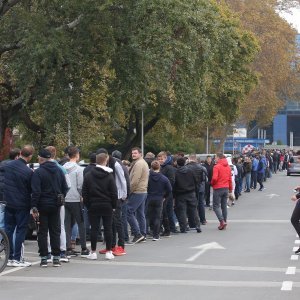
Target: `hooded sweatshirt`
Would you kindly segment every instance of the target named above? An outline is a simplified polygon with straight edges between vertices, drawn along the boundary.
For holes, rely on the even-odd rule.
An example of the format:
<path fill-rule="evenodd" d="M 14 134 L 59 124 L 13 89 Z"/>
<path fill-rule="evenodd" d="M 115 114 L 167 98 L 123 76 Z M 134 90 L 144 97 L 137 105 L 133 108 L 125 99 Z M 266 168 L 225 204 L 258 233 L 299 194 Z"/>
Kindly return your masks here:
<path fill-rule="evenodd" d="M 186 194 L 195 193 L 197 189 L 197 184 L 196 179 L 192 171 L 186 166 L 182 166 L 177 169 L 175 175 L 175 182 L 174 186 L 173 193 L 175 197 L 179 195 Z"/>
<path fill-rule="evenodd" d="M 113 174 L 113 170 L 110 168 L 105 166 L 95 165 L 97 166 L 85 175 L 84 180 L 82 191 L 83 200 L 84 204 L 88 209 L 89 214 L 100 214 L 106 216 L 112 215 L 112 209 L 115 209 L 117 204 L 118 196 L 117 188 Z"/>
<path fill-rule="evenodd" d="M 228 188 L 231 193 L 233 188 L 232 186 L 231 169 L 226 158 L 223 159 L 219 159 L 217 163 L 214 167 L 213 170 L 213 175 L 211 183 L 213 189 Z"/>
<path fill-rule="evenodd" d="M 165 199 L 171 193 L 172 189 L 171 185 L 168 178 L 162 174 L 161 173 L 150 170 L 149 175 L 148 187 L 148 191 L 147 200 L 158 200 L 162 201 L 164 197 Z"/>
<path fill-rule="evenodd" d="M 68 162 L 63 165 L 66 170 L 71 182 L 71 187 L 66 196 L 65 201 L 68 202 L 80 202 L 81 198 L 83 179 L 83 168 L 78 165 L 77 163 L 73 162 Z"/>
<path fill-rule="evenodd" d="M 36 207 L 40 210 L 46 210 L 53 209 L 57 208 L 57 195 L 60 194 L 66 195 L 68 188 L 66 181 L 65 176 L 62 170 L 57 166 L 55 162 L 48 161 L 40 165 L 41 166 L 34 172 L 33 172 L 31 184 L 32 192 L 32 202 L 31 206 Z"/>

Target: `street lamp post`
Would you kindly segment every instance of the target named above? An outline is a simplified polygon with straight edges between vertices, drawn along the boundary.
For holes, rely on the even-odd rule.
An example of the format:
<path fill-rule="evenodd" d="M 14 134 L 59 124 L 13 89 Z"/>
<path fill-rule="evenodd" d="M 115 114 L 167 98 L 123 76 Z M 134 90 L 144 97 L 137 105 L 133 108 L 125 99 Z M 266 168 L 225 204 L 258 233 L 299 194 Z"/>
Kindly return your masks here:
<path fill-rule="evenodd" d="M 141 105 L 142 120 L 141 123 L 141 146 L 142 156 L 144 156 L 144 113 L 145 105 L 143 102 Z"/>
<path fill-rule="evenodd" d="M 69 83 L 70 96 L 69 97 L 69 103 L 68 120 L 68 134 L 67 132 L 68 138 L 68 146 L 72 145 L 71 144 L 71 99 L 72 101 L 71 97 L 71 93 L 73 89 L 73 83 Z"/>

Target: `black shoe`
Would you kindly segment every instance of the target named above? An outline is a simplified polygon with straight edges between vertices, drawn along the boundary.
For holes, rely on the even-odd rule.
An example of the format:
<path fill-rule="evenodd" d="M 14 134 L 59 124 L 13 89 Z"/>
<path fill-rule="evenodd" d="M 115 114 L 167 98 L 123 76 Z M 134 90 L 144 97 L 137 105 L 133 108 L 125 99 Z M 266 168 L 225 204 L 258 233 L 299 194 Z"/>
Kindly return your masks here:
<path fill-rule="evenodd" d="M 162 232 L 164 233 L 160 236 L 165 237 L 171 237 L 171 236 L 170 232 Z"/>
<path fill-rule="evenodd" d="M 73 250 L 67 250 L 66 253 L 67 258 L 76 257 L 78 256 L 78 253 Z"/>
<path fill-rule="evenodd" d="M 202 225 L 206 225 L 207 223 L 206 219 L 205 221 L 202 221 L 201 223 Z"/>
<path fill-rule="evenodd" d="M 125 245 L 130 246 L 134 244 L 134 243 L 128 240 L 126 240 L 125 243 Z"/>
<path fill-rule="evenodd" d="M 81 252 L 81 257 L 87 257 L 90 253 L 91 252 L 87 249 L 83 249 Z"/>
<path fill-rule="evenodd" d="M 261 188 L 257 191 L 263 191 L 263 188 Z"/>
<path fill-rule="evenodd" d="M 300 247 L 299 249 L 295 251 L 296 256 L 297 255 L 300 255 Z"/>
<path fill-rule="evenodd" d="M 45 258 L 41 259 L 40 267 L 46 268 L 48 263 L 47 262 L 47 258 L 43 259 Z"/>
<path fill-rule="evenodd" d="M 202 232 L 201 228 L 196 228 L 197 233 L 201 233 Z"/>
<path fill-rule="evenodd" d="M 139 243 L 139 242 L 143 241 L 145 237 L 143 235 L 139 234 L 140 235 L 135 236 L 132 241 L 133 244 Z"/>
<path fill-rule="evenodd" d="M 53 261 L 53 267 L 61 267 L 60 259 L 58 258 L 54 258 Z"/>

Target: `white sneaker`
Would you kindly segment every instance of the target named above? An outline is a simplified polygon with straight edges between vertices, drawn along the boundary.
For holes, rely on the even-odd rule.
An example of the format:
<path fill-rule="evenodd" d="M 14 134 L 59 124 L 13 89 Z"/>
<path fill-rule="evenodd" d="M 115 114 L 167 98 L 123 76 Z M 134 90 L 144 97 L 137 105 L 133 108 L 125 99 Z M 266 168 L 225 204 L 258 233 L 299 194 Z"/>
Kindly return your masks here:
<path fill-rule="evenodd" d="M 90 252 L 88 256 L 84 257 L 90 260 L 97 260 L 97 256 L 96 252 Z"/>
<path fill-rule="evenodd" d="M 15 261 L 11 260 L 8 260 L 7 265 L 7 267 L 13 267 L 13 262 Z"/>
<path fill-rule="evenodd" d="M 105 255 L 105 259 L 110 260 L 114 259 L 114 254 L 113 256 L 112 251 L 107 251 Z"/>
<path fill-rule="evenodd" d="M 31 266 L 31 263 L 27 262 L 18 261 L 14 260 L 12 264 L 12 267 L 27 267 Z"/>

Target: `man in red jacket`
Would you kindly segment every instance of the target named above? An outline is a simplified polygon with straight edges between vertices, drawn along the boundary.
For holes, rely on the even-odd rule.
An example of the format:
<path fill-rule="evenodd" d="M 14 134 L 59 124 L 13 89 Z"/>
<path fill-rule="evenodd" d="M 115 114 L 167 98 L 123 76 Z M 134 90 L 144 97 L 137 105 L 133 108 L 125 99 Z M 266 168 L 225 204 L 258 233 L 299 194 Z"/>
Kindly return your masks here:
<path fill-rule="evenodd" d="M 231 169 L 223 153 L 218 153 L 216 157 L 216 164 L 213 169 L 213 174 L 211 182 L 213 189 L 213 209 L 216 215 L 219 220 L 220 224 L 217 229 L 221 230 L 226 229 L 227 223 L 227 205 L 228 193 L 232 193 L 232 188 Z"/>

